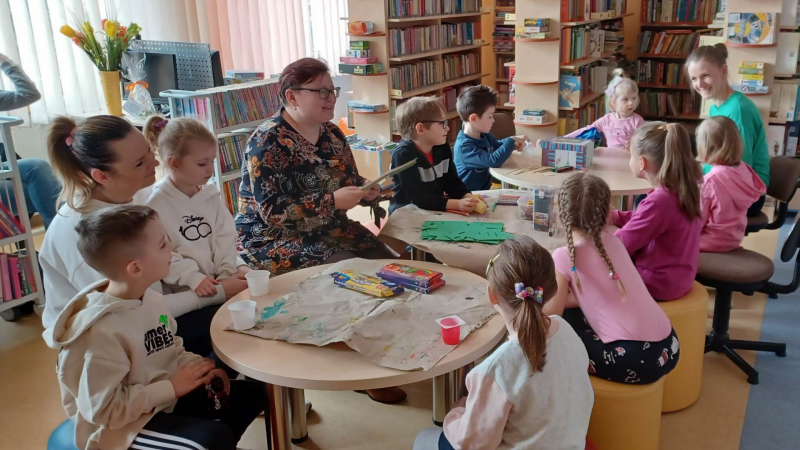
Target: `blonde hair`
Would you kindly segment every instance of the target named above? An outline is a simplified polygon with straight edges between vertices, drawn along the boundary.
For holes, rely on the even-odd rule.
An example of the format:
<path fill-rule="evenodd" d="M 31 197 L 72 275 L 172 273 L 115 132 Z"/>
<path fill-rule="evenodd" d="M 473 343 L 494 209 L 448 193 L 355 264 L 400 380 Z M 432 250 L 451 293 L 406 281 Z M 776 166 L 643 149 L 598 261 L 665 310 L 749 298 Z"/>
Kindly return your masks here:
<path fill-rule="evenodd" d="M 528 236 L 518 236 L 514 239 L 505 241 L 500 245 L 499 252 L 491 261 L 486 274 L 492 293 L 514 313 L 514 323 L 521 348 L 531 367 L 531 374 L 542 370 L 546 362 L 546 349 L 548 330 L 548 321 L 542 310 L 543 306 L 554 296 L 558 288 L 555 273 L 555 265 L 549 252 Z M 542 302 L 540 304 L 534 295 L 521 298 L 516 295 L 516 283 L 522 283 L 526 288 L 541 289 Z"/>
<path fill-rule="evenodd" d="M 218 144 L 217 139 L 202 123 L 194 119 L 182 117 L 170 120 L 154 114 L 146 122 L 143 128 L 144 135 L 151 147 L 162 159 L 166 163 L 169 157 L 179 160 L 187 154 L 189 149 L 188 142 L 194 140 L 205 142 L 214 145 Z"/>
<path fill-rule="evenodd" d="M 416 124 L 423 123 L 426 129 L 430 129 L 431 123 L 424 123 L 430 121 L 445 120 L 445 109 L 439 98 L 431 97 L 413 97 L 398 107 L 395 114 L 395 120 L 396 128 L 404 139 L 411 139 L 414 137 Z"/>
<path fill-rule="evenodd" d="M 650 122 L 637 129 L 631 139 L 631 150 L 646 158 L 648 162 L 658 167 L 653 180 L 655 185 L 660 186 L 678 195 L 680 211 L 691 219 L 700 217 L 700 194 L 699 185 L 702 181 L 703 175 L 699 162 L 693 157 L 689 134 L 683 126 L 677 123 Z"/>
<path fill-rule="evenodd" d="M 85 205 L 97 185 L 90 172 L 94 169 L 113 173 L 112 165 L 119 160 L 117 153 L 110 148 L 109 144 L 123 139 L 136 130 L 129 122 L 120 117 L 108 115 L 100 115 L 85 119 L 79 124 L 69 117 L 60 116 L 53 119 L 48 127 L 47 145 L 49 158 L 55 173 L 63 187 L 57 201 L 57 206 L 64 202 L 75 211 L 84 212 Z"/>
<path fill-rule="evenodd" d="M 636 97 L 636 107 L 638 107 L 639 101 L 639 92 L 638 87 L 635 81 L 624 76 L 624 70 L 620 68 L 616 68 L 612 73 L 613 76 L 605 92 L 606 94 L 606 110 L 610 112 L 615 112 L 615 108 L 613 107 L 611 102 L 617 98 L 619 94 L 627 91 L 633 93 Z"/>
<path fill-rule="evenodd" d="M 739 130 L 734 121 L 727 117 L 723 116 L 716 116 L 704 120 L 697 129 L 696 134 L 698 154 L 699 158 L 703 161 L 710 164 L 730 166 L 736 166 L 741 162 L 743 155 L 743 142 Z"/>
<path fill-rule="evenodd" d="M 611 192 L 607 183 L 596 176 L 583 173 L 576 173 L 567 179 L 562 185 L 558 197 L 561 220 L 565 227 L 568 248 L 572 269 L 572 274 L 579 292 L 583 292 L 576 269 L 575 250 L 572 234 L 572 230 L 577 230 L 592 238 L 596 248 L 609 271 L 609 276 L 615 280 L 621 293 L 622 301 L 625 301 L 627 293 L 622 281 L 616 273 L 614 266 L 604 247 L 601 234 L 606 224 L 611 198 Z"/>

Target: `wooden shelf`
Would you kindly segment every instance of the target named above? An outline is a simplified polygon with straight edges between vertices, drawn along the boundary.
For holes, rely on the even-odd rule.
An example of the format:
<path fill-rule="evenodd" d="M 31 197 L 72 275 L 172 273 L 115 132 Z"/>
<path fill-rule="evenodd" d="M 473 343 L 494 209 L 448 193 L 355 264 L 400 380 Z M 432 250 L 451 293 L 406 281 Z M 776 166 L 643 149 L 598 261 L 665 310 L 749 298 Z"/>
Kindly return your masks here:
<path fill-rule="evenodd" d="M 593 57 L 589 58 L 585 58 L 580 60 L 576 60 L 564 65 L 560 65 L 560 69 L 572 70 L 601 60 L 603 57 Z"/>
<path fill-rule="evenodd" d="M 655 89 L 660 89 L 681 90 L 690 90 L 692 89 L 688 86 L 664 85 L 660 85 L 644 83 L 639 83 L 636 85 L 640 88 Z"/>
<path fill-rule="evenodd" d="M 477 16 L 486 15 L 490 12 L 476 12 L 472 13 L 449 14 L 443 15 L 419 16 L 408 17 L 392 18 L 391 17 L 386 20 L 390 23 L 395 23 L 414 22 L 435 20 L 468 17 L 473 17 Z"/>
<path fill-rule="evenodd" d="M 776 119 L 769 119 L 768 123 L 771 125 L 787 125 L 787 122 L 781 122 Z"/>
<path fill-rule="evenodd" d="M 776 78 L 792 78 L 794 77 L 799 75 L 797 74 L 787 74 L 777 73 L 773 75 Z"/>
<path fill-rule="evenodd" d="M 498 110 L 513 110 L 516 108 L 513 106 L 508 106 L 504 104 L 505 105 L 499 105 L 495 108 Z"/>
<path fill-rule="evenodd" d="M 647 120 L 671 120 L 669 119 L 676 120 L 703 120 L 699 117 L 699 113 L 694 114 L 683 114 L 676 116 L 641 116 Z"/>
<path fill-rule="evenodd" d="M 425 93 L 441 89 L 447 87 L 466 82 L 478 80 L 489 75 L 484 73 L 475 74 L 454 79 L 439 83 L 421 87 L 408 91 L 404 91 L 399 95 L 391 95 L 390 98 L 395 99 L 404 99 Z"/>
<path fill-rule="evenodd" d="M 342 73 L 342 75 L 356 76 L 361 77 L 366 77 L 383 76 L 387 76 L 389 72 L 380 72 L 382 73 L 364 74 L 356 74 Z"/>
<path fill-rule="evenodd" d="M 242 174 L 242 173 L 241 169 L 235 169 L 233 170 L 222 174 L 220 181 L 222 183 L 230 181 L 236 179 L 241 178 Z"/>
<path fill-rule="evenodd" d="M 517 106 L 514 103 L 506 102 L 503 106 L 514 109 Z"/>
<path fill-rule="evenodd" d="M 621 15 L 608 18 L 600 19 L 594 19 L 581 21 L 569 22 L 562 22 L 561 27 L 563 28 L 579 26 L 590 24 L 598 23 L 606 21 L 612 21 L 621 19 L 629 16 L 633 16 L 633 13 L 628 13 Z"/>
<path fill-rule="evenodd" d="M 379 111 L 358 111 L 356 110 L 352 111 L 352 114 L 359 115 L 371 115 L 386 114 L 390 112 L 390 111 L 387 107 L 387 109 Z"/>
<path fill-rule="evenodd" d="M 643 58 L 664 59 L 683 59 L 683 60 L 687 59 L 689 55 L 687 54 L 652 54 L 646 53 L 641 55 L 640 53 L 639 58 Z"/>
<path fill-rule="evenodd" d="M 353 37 L 377 37 L 386 36 L 386 33 L 382 32 L 374 32 L 376 33 L 366 34 L 346 33 L 346 35 Z"/>
<path fill-rule="evenodd" d="M 39 296 L 39 291 L 34 291 L 33 293 L 18 299 L 8 301 L 0 302 L 0 311 L 5 311 L 12 308 L 19 306 L 30 301 L 35 301 Z"/>
<path fill-rule="evenodd" d="M 261 124 L 269 118 L 267 117 L 265 118 L 254 121 L 244 123 L 216 129 L 214 131 L 216 134 L 229 133 L 240 130 L 258 127 Z"/>
<path fill-rule="evenodd" d="M 444 54 L 477 49 L 489 45 L 489 43 L 483 43 L 485 44 L 480 44 L 461 46 L 445 48 L 446 49 L 440 49 L 419 53 L 391 57 L 387 59 L 391 62 L 400 62 L 440 55 Z"/>
<path fill-rule="evenodd" d="M 590 93 L 580 100 L 578 108 L 564 107 L 559 107 L 559 110 L 566 111 L 571 111 L 582 108 L 588 104 L 600 98 L 605 95 L 605 92 L 600 92 L 596 93 Z"/>
<path fill-rule="evenodd" d="M 514 124 L 520 126 L 536 128 L 540 128 L 556 126 L 558 123 L 557 121 L 549 122 L 541 124 L 535 124 L 523 122 L 520 122 L 516 120 L 514 120 Z"/>
<path fill-rule="evenodd" d="M 681 23 L 659 22 L 654 23 L 642 23 L 641 26 L 643 28 L 708 28 L 711 23 Z"/>
<path fill-rule="evenodd" d="M 528 38 L 519 38 L 515 37 L 513 41 L 520 42 L 534 42 L 538 43 L 543 42 L 553 42 L 558 41 L 561 39 L 559 38 L 546 38 L 542 39 Z"/>
<path fill-rule="evenodd" d="M 737 43 L 726 41 L 725 43 L 726 47 L 733 48 L 764 48 L 777 47 L 777 42 L 770 44 L 751 44 Z"/>
<path fill-rule="evenodd" d="M 512 84 L 526 86 L 539 86 L 558 85 L 560 80 L 550 81 L 541 81 L 539 82 L 535 81 L 531 81 L 519 80 L 515 79 Z"/>

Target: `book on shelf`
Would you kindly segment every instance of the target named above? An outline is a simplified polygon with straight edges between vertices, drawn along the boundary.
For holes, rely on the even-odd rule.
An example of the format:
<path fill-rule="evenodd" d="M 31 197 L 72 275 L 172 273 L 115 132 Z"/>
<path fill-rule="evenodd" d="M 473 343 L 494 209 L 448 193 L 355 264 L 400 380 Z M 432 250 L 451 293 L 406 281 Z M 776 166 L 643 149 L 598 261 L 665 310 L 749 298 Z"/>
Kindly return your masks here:
<path fill-rule="evenodd" d="M 515 67 L 509 67 L 509 81 L 510 79 L 509 88 L 509 95 L 508 102 L 512 104 L 516 103 L 515 102 L 515 92 L 516 88 L 514 84 L 514 81 L 516 69 Z"/>
<path fill-rule="evenodd" d="M 784 156 L 792 157 L 796 157 L 797 153 L 797 148 L 799 143 L 798 139 L 800 138 L 800 122 L 790 122 L 786 128 L 786 141 L 784 149 Z"/>
<path fill-rule="evenodd" d="M 581 79 L 579 76 L 561 75 L 559 79 L 559 89 L 558 106 L 561 107 L 574 109 L 579 107 L 581 88 Z"/>
<path fill-rule="evenodd" d="M 244 155 L 248 139 L 248 135 L 244 134 L 237 134 L 223 137 L 218 139 L 219 145 L 220 164 L 223 173 L 229 172 L 235 170 L 241 169 L 244 159 Z"/>
<path fill-rule="evenodd" d="M 389 0 L 389 18 L 396 18 L 427 16 L 480 12 L 480 0 Z"/>
<path fill-rule="evenodd" d="M 238 212 L 239 189 L 240 179 L 235 179 L 224 182 L 222 186 L 221 193 L 225 204 L 229 211 L 235 216 Z"/>
<path fill-rule="evenodd" d="M 790 80 L 775 80 L 770 92 L 771 100 L 769 118 L 781 122 L 792 122 L 800 120 L 800 108 L 797 107 L 800 100 L 800 80 L 796 79 Z"/>
<path fill-rule="evenodd" d="M 561 73 L 559 81 L 559 108 L 569 108 L 574 109 L 580 107 L 583 100 L 587 97 L 604 91 L 608 80 L 608 67 L 599 65 L 581 66 L 577 71 Z"/>
<path fill-rule="evenodd" d="M 466 83 L 466 84 L 455 86 L 451 86 L 444 88 L 442 94 L 442 98 L 445 108 L 447 112 L 452 112 L 456 110 L 457 100 L 458 96 L 467 88 L 475 84 L 476 83 Z"/>
<path fill-rule="evenodd" d="M 777 125 L 768 125 L 766 128 L 766 136 L 767 146 L 770 157 L 779 156 L 783 156 L 785 152 L 786 127 Z"/>
<path fill-rule="evenodd" d="M 773 73 L 782 74 L 796 74 L 798 63 L 798 49 L 800 49 L 800 33 L 788 32 L 779 32 L 777 40 L 778 44 L 777 49 L 777 55 Z"/>
<path fill-rule="evenodd" d="M 617 16 L 624 14 L 627 9 L 627 0 L 561 0 L 561 22 L 607 18 Z M 608 13 L 606 14 L 597 14 L 599 13 Z"/>
<path fill-rule="evenodd" d="M 499 96 L 499 100 L 498 105 L 504 105 L 509 102 L 509 93 L 510 85 L 505 83 L 499 83 L 495 86 Z"/>
<path fill-rule="evenodd" d="M 396 91 L 391 94 L 395 95 L 401 95 L 403 91 L 407 91 L 442 82 L 442 61 L 432 60 L 422 60 L 411 63 L 394 66 L 390 67 L 390 89 Z"/>
<path fill-rule="evenodd" d="M 1 300 L 6 302 L 16 300 L 31 294 L 37 291 L 32 263 L 25 250 L 21 250 L 15 253 L 4 253 L 0 254 L 0 294 Z"/>
<path fill-rule="evenodd" d="M 680 92 L 647 91 L 639 93 L 640 101 L 640 105 L 638 110 L 639 114 L 647 118 L 652 118 L 657 117 L 662 118 L 698 114 L 700 109 L 700 97 L 690 92 Z"/>
<path fill-rule="evenodd" d="M 561 29 L 561 64 L 567 64 L 573 61 L 588 58 L 589 56 L 589 43 L 591 32 L 588 27 L 569 27 Z"/>
<path fill-rule="evenodd" d="M 583 107 L 578 109 L 574 109 L 570 111 L 559 111 L 558 130 L 558 135 L 564 135 L 586 126 L 590 125 L 601 117 L 606 114 L 605 105 L 605 99 L 601 97 L 588 103 Z"/>
<path fill-rule="evenodd" d="M 20 235 L 25 231 L 22 225 L 6 206 L 0 202 L 0 238 L 6 238 Z M 9 192 L 9 195 L 14 195 L 14 192 Z"/>
<path fill-rule="evenodd" d="M 766 45 L 776 43 L 776 31 L 777 25 L 775 13 L 736 13 L 730 12 L 728 16 L 727 37 L 729 42 L 735 43 L 755 45 Z"/>
<path fill-rule="evenodd" d="M 713 30 L 700 30 L 696 31 L 686 30 L 675 30 L 657 31 L 647 30 L 640 35 L 639 42 L 639 54 L 645 54 L 668 55 L 688 55 L 693 49 L 697 47 L 701 36 L 713 33 Z"/>
<path fill-rule="evenodd" d="M 595 29 L 591 29 L 590 32 L 589 42 L 588 57 L 601 57 L 604 49 L 605 43 L 605 30 Z"/>
<path fill-rule="evenodd" d="M 688 83 L 683 63 L 666 62 L 655 60 L 637 60 L 635 64 L 635 78 L 638 83 L 673 87 L 688 87 Z"/>
<path fill-rule="evenodd" d="M 506 67 L 505 64 L 509 62 L 514 60 L 514 55 L 499 55 L 495 60 L 495 72 L 498 78 L 502 78 L 509 79 L 510 67 Z"/>
<path fill-rule="evenodd" d="M 444 23 L 440 25 L 390 29 L 389 33 L 390 47 L 390 57 L 401 56 L 461 46 L 471 45 L 475 36 L 475 24 L 471 22 L 455 24 Z"/>
<path fill-rule="evenodd" d="M 677 24 L 688 23 L 712 23 L 720 8 L 720 0 L 642 0 L 642 16 L 644 24 L 655 23 L 673 23 Z"/>
<path fill-rule="evenodd" d="M 207 96 L 194 98 L 174 98 L 175 107 L 174 117 L 190 117 L 200 121 L 210 128 L 218 129 L 268 118 L 280 109 L 279 96 L 280 84 L 272 82 L 251 86 L 246 84 L 230 86 L 226 89 L 214 92 Z"/>

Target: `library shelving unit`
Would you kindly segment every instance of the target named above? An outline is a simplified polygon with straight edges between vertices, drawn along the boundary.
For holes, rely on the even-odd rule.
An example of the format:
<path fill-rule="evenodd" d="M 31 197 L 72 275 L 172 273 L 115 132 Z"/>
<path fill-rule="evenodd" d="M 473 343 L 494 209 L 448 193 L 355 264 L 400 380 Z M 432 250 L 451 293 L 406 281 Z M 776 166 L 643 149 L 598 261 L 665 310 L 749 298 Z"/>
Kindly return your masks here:
<path fill-rule="evenodd" d="M 21 270 L 22 275 L 21 279 L 16 281 L 7 279 L 10 275 L 5 267 L 0 275 L 0 284 L 16 284 L 16 288 L 7 290 L 0 287 L 5 292 L 0 303 L 0 317 L 8 321 L 15 321 L 20 315 L 20 309 L 24 304 L 33 301 L 38 305 L 43 305 L 44 301 L 41 288 L 42 284 L 33 236 L 31 228 L 12 136 L 11 127 L 24 123 L 22 119 L 17 117 L 0 116 L 0 142 L 4 142 L 4 150 L 9 169 L 0 171 L 0 180 L 10 181 L 13 186 L 13 193 L 8 191 L 4 188 L 3 197 L 14 195 L 18 217 L 18 222 L 23 232 L 9 237 L 0 238 L 0 251 L 5 255 L 13 255 L 20 260 L 20 267 L 27 267 L 27 270 Z M 9 290 L 13 292 L 10 298 L 6 295 Z M 10 218 L 4 213 L 4 222 Z M 25 294 L 25 290 L 33 292 Z M 26 289 L 26 285 L 31 289 Z"/>
<path fill-rule="evenodd" d="M 510 87 L 509 72 L 509 68 L 506 63 L 513 61 L 515 56 L 515 41 L 513 37 L 515 32 L 515 21 L 506 21 L 505 14 L 515 14 L 515 4 L 516 0 L 494 0 L 494 9 L 492 41 L 493 51 L 493 58 L 495 81 L 495 88 L 500 95 L 500 102 L 497 109 L 504 110 L 513 111 L 514 107 L 508 104 L 508 100 Z"/>
<path fill-rule="evenodd" d="M 455 98 L 452 91 L 460 85 L 480 83 L 482 78 L 487 75 L 481 71 L 481 51 L 489 42 L 443 47 L 437 44 L 430 50 L 408 54 L 391 51 L 392 35 L 396 30 L 420 27 L 436 27 L 449 24 L 472 24 L 473 39 L 481 39 L 481 18 L 489 12 L 482 12 L 479 0 L 465 0 L 458 2 L 464 9 L 450 13 L 407 16 L 394 15 L 395 8 L 403 6 L 411 7 L 414 3 L 397 0 L 348 0 L 348 21 L 368 21 L 373 23 L 376 32 L 365 36 L 351 37 L 351 40 L 369 40 L 371 53 L 384 67 L 389 76 L 377 77 L 352 77 L 352 100 L 386 105 L 390 114 L 366 114 L 354 116 L 355 130 L 359 137 L 383 142 L 400 139 L 392 126 L 395 108 L 404 101 L 415 96 L 437 96 L 446 101 L 448 107 L 447 117 L 451 122 L 451 134 L 460 128 L 455 109 Z M 446 81 L 442 72 L 436 82 L 404 89 L 393 89 L 394 85 L 393 70 L 398 73 L 405 65 L 430 62 L 442 67 L 455 56 L 462 59 L 462 55 L 474 55 L 478 64 L 472 65 L 473 71 L 462 71 L 451 75 Z M 388 149 L 380 152 L 353 150 L 360 175 L 373 180 L 388 171 L 391 160 Z M 446 3 L 455 4 L 449 1 L 433 0 L 424 2 L 427 6 Z"/>
<path fill-rule="evenodd" d="M 173 118 L 182 117 L 194 118 L 205 124 L 218 139 L 219 143 L 217 157 L 214 162 L 215 174 L 211 181 L 216 184 L 231 213 L 235 215 L 237 211 L 239 178 L 241 178 L 244 164 L 244 152 L 247 139 L 256 128 L 280 109 L 277 79 L 268 79 L 195 91 L 167 90 L 159 94 L 168 99 Z"/>

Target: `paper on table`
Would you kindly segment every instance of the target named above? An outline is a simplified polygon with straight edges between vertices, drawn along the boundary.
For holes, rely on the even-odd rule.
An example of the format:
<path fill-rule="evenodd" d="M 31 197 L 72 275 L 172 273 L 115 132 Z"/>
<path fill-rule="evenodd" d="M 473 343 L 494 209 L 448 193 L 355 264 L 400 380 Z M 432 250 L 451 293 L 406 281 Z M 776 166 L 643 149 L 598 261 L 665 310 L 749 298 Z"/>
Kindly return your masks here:
<path fill-rule="evenodd" d="M 486 285 L 469 278 L 448 277 L 448 284 L 427 295 L 409 290 L 398 296 L 381 298 L 334 286 L 329 273 L 344 270 L 351 270 L 362 273 L 375 273 L 383 267 L 382 263 L 360 259 L 351 259 L 333 265 L 320 274 L 306 280 L 262 310 L 255 328 L 238 332 L 268 339 L 321 346 L 342 341 L 378 365 L 403 370 L 429 369 L 456 347 L 442 343 L 436 318 L 456 314 L 466 321 L 462 337 L 479 328 L 496 314 L 486 298 Z"/>
<path fill-rule="evenodd" d="M 503 223 L 497 222 L 478 222 L 456 221 L 426 221 L 422 227 L 421 239 L 426 240 L 432 240 L 485 243 L 488 244 L 498 244 L 507 239 L 513 239 L 513 234 L 504 232 L 503 229 Z"/>

